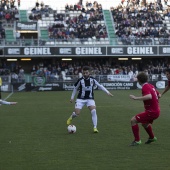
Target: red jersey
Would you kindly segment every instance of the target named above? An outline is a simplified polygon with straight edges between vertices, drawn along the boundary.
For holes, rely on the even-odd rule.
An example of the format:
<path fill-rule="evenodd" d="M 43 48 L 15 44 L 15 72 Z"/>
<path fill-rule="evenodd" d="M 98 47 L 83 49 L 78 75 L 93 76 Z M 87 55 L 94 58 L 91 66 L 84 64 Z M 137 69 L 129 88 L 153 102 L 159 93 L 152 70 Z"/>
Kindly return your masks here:
<path fill-rule="evenodd" d="M 143 101 L 144 103 L 144 107 L 146 111 L 160 113 L 160 110 L 158 96 L 159 92 L 156 90 L 154 86 L 148 83 L 144 83 L 146 84 L 143 84 L 142 89 L 142 95 L 144 96 L 150 94 L 151 94 L 152 98 L 152 99 L 147 100 Z"/>
<path fill-rule="evenodd" d="M 170 86 L 170 80 L 168 80 L 168 86 Z"/>

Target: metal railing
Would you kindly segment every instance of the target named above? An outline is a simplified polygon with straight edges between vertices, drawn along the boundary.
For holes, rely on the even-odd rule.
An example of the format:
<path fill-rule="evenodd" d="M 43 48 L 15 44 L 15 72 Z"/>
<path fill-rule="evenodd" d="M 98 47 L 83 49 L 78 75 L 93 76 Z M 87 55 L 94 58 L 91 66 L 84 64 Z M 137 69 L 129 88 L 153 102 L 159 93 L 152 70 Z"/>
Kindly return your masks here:
<path fill-rule="evenodd" d="M 41 82 L 48 83 L 65 82 L 74 81 L 78 81 L 76 80 L 82 76 L 80 75 L 56 75 L 42 76 L 38 76 L 26 75 L 23 77 L 12 77 L 12 75 L 7 75 L 9 76 L 1 76 L 3 84 L 4 83 L 34 83 L 35 81 L 38 83 L 43 83 Z M 108 81 L 117 82 L 122 81 L 131 82 L 136 81 L 136 79 L 135 77 L 131 77 L 127 75 L 93 75 L 98 82 L 104 82 Z M 163 74 L 150 74 L 148 75 L 149 81 L 163 81 L 167 80 L 166 76 Z"/>
<path fill-rule="evenodd" d="M 88 38 L 80 39 L 77 38 L 73 39 L 7 39 L 0 39 L 0 45 L 3 46 L 57 46 L 69 45 L 73 46 L 82 45 L 109 45 L 110 43 L 108 38 L 104 38 L 96 39 Z"/>
<path fill-rule="evenodd" d="M 80 38 L 68 39 L 40 39 L 42 38 L 36 39 L 7 39 L 0 39 L 0 45 L 3 46 L 65 46 L 69 45 L 67 46 L 88 45 L 110 45 L 110 43 L 118 46 L 121 45 L 126 45 L 130 46 L 137 45 L 141 45 L 145 46 L 152 45 L 170 45 L 170 38 L 161 38 L 163 37 L 157 38 L 151 38 L 153 37 L 147 38 L 138 38 L 132 37 L 134 38 L 116 38 L 112 39 L 106 38 L 102 38 L 96 39 L 90 38 L 78 39 Z"/>

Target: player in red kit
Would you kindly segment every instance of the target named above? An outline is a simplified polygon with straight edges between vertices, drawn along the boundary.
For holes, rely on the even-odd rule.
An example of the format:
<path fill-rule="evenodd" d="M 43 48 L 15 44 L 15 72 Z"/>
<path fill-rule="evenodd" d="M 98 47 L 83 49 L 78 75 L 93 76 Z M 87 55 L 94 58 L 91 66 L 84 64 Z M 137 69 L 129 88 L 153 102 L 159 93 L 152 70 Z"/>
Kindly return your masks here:
<path fill-rule="evenodd" d="M 130 146 L 136 146 L 141 144 L 141 142 L 139 134 L 139 128 L 138 123 L 141 123 L 144 128 L 148 134 L 149 136 L 148 140 L 144 143 L 146 144 L 150 144 L 151 142 L 155 142 L 157 139 L 154 135 L 151 124 L 152 124 L 154 120 L 158 118 L 160 114 L 160 110 L 158 98 L 161 96 L 157 90 L 156 91 L 155 87 L 147 82 L 148 80 L 148 76 L 143 72 L 142 72 L 137 75 L 137 79 L 139 83 L 142 87 L 142 96 L 138 97 L 134 96 L 135 95 L 130 95 L 130 98 L 136 100 L 142 100 L 144 104 L 145 111 L 138 114 L 133 117 L 132 116 L 131 123 L 132 131 L 134 135 L 134 140 L 131 144 Z"/>
<path fill-rule="evenodd" d="M 164 88 L 166 89 L 162 92 L 161 96 L 162 95 L 167 92 L 170 88 L 170 69 L 166 69 L 168 70 L 165 70 L 165 73 L 168 80 L 168 85 Z"/>

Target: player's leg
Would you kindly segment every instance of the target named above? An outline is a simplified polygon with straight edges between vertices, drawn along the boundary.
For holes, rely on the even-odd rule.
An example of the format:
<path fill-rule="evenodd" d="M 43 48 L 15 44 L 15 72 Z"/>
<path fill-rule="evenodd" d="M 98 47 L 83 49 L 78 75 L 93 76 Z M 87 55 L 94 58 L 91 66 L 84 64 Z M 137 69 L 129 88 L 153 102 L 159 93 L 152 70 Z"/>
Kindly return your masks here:
<path fill-rule="evenodd" d="M 157 139 L 154 135 L 151 124 L 149 123 L 145 123 L 147 124 L 142 124 L 142 125 L 147 133 L 148 133 L 149 137 L 147 141 L 146 140 L 145 144 L 149 144 L 153 142 L 157 141 Z"/>
<path fill-rule="evenodd" d="M 1 90 L 1 84 L 0 87 L 0 99 L 2 99 Z"/>
<path fill-rule="evenodd" d="M 0 104 L 7 105 L 16 105 L 18 103 L 16 102 L 8 102 L 4 100 L 0 100 Z"/>
<path fill-rule="evenodd" d="M 74 111 L 68 119 L 67 121 L 67 125 L 70 125 L 72 121 L 72 119 L 76 118 L 78 115 L 79 117 L 79 115 L 81 111 L 81 110 L 85 104 L 83 100 L 77 99 L 75 103 L 75 110 Z"/>
<path fill-rule="evenodd" d="M 10 102 L 10 105 L 16 105 L 18 103 L 16 102 Z"/>
<path fill-rule="evenodd" d="M 67 125 L 70 125 L 72 121 L 72 119 L 73 119 L 78 116 L 79 116 L 81 109 L 75 109 L 74 111 L 68 119 L 67 121 Z"/>
<path fill-rule="evenodd" d="M 87 106 L 89 109 L 91 113 L 92 117 L 93 129 L 94 133 L 98 133 L 99 132 L 97 128 L 97 116 L 95 102 L 94 100 L 88 100 L 87 105 Z"/>
<path fill-rule="evenodd" d="M 139 128 L 138 123 L 139 123 L 136 118 L 136 116 L 134 116 L 133 118 L 132 116 L 131 122 L 131 126 L 134 137 L 134 141 L 129 145 L 131 146 L 135 146 L 141 144 L 141 142 L 139 134 Z"/>

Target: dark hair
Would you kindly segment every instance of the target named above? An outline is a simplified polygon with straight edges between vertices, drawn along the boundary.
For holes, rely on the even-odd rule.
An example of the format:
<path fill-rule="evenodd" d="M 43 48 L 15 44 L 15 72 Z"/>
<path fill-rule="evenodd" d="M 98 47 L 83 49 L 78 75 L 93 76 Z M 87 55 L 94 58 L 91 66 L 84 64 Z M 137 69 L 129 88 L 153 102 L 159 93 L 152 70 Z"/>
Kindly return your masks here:
<path fill-rule="evenodd" d="M 164 71 L 170 73 L 170 69 L 169 68 Z"/>
<path fill-rule="evenodd" d="M 138 74 L 137 77 L 137 78 L 140 84 L 141 83 L 142 84 L 147 82 L 148 80 L 148 75 L 144 72 L 142 72 Z"/>
<path fill-rule="evenodd" d="M 83 69 L 83 71 L 90 71 L 92 69 L 88 66 L 84 66 Z"/>

